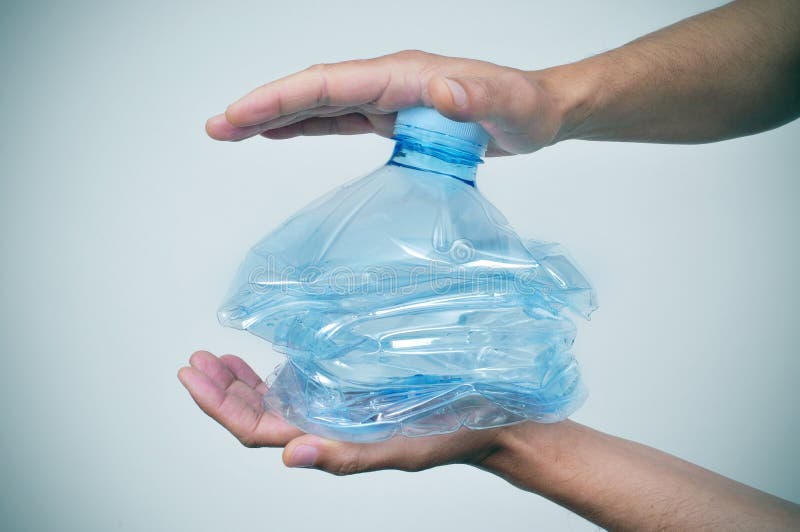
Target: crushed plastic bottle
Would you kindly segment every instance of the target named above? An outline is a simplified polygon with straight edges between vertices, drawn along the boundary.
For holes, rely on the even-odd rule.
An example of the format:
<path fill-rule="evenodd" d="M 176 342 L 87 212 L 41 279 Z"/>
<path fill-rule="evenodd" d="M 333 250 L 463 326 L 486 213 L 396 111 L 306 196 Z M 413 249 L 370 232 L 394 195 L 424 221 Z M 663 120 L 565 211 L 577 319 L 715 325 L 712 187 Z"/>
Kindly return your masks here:
<path fill-rule="evenodd" d="M 571 349 L 577 331 L 566 311 L 588 318 L 597 305 L 591 284 L 558 245 L 519 238 L 499 211 L 475 188 L 475 174 L 490 137 L 478 124 L 454 122 L 425 107 L 399 111 L 394 133 L 396 145 L 388 164 L 325 195 L 294 215 L 250 249 L 218 314 L 221 324 L 249 331 L 271 342 L 288 359 L 269 377 L 265 405 L 302 430 L 331 438 L 352 441 L 377 441 L 398 434 L 417 436 L 450 432 L 463 426 L 477 430 L 531 419 L 547 423 L 562 420 L 576 410 L 587 396 Z"/>

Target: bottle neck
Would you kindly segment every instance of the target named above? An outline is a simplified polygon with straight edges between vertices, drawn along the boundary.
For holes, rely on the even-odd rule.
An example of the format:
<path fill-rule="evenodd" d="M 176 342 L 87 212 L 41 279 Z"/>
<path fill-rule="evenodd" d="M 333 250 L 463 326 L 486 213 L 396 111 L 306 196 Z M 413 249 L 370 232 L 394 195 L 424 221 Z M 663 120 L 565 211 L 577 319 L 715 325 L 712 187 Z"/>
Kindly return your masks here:
<path fill-rule="evenodd" d="M 414 137 L 395 134 L 396 143 L 392 157 L 387 164 L 411 168 L 458 179 L 474 187 L 477 170 L 477 165 L 483 162 L 477 154 L 462 150 L 455 147 L 437 143 L 430 143 Z"/>

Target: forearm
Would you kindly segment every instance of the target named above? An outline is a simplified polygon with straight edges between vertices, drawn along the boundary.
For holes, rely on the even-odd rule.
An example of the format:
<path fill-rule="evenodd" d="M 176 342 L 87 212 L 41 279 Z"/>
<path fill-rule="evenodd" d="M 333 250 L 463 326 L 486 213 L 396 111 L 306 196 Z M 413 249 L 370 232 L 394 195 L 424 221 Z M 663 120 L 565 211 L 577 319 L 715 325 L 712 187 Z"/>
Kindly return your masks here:
<path fill-rule="evenodd" d="M 540 494 L 606 528 L 643 530 L 662 529 L 787 529 L 798 526 L 800 511 L 796 505 L 729 479 L 670 455 L 636 443 L 604 434 L 573 422 L 567 421 L 552 425 L 526 423 L 510 427 L 498 437 L 496 450 L 481 462 L 481 467 L 499 475 L 520 488 Z"/>
<path fill-rule="evenodd" d="M 742 0 L 693 17 L 648 35 L 619 48 L 576 63 L 531 73 L 532 79 L 559 96 L 565 120 L 555 141 L 571 139 L 680 143 L 710 142 L 754 133 L 782 125 L 800 115 L 800 2 L 793 0 Z"/>

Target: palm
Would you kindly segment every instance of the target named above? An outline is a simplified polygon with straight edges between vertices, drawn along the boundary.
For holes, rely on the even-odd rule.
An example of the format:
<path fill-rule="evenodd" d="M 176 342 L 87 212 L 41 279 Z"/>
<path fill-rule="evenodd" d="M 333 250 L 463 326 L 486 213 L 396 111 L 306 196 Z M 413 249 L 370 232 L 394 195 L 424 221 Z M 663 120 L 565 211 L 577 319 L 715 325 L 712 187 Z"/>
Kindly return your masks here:
<path fill-rule="evenodd" d="M 204 351 L 199 351 L 190 358 L 190 366 L 182 368 L 179 373 L 179 378 L 200 408 L 227 429 L 245 445 L 249 447 L 277 447 L 286 445 L 290 440 L 303 434 L 300 430 L 288 424 L 280 417 L 264 409 L 262 402 L 262 398 L 267 389 L 266 384 L 244 361 L 234 355 L 225 355 L 218 357 Z"/>
<path fill-rule="evenodd" d="M 200 408 L 236 436 L 247 447 L 284 447 L 284 462 L 288 465 L 301 465 L 295 452 L 300 447 L 313 447 L 317 449 L 317 456 L 310 465 L 337 474 L 348 474 L 378 469 L 419 470 L 450 463 L 463 462 L 479 465 L 484 458 L 493 452 L 499 429 L 474 431 L 464 428 L 452 433 L 422 438 L 407 438 L 400 436 L 372 444 L 362 444 L 333 441 L 305 433 L 290 425 L 276 413 L 265 410 L 261 399 L 267 390 L 266 384 L 244 361 L 233 355 L 215 356 L 207 351 L 198 351 L 190 357 L 190 366 L 180 369 L 178 376 Z"/>

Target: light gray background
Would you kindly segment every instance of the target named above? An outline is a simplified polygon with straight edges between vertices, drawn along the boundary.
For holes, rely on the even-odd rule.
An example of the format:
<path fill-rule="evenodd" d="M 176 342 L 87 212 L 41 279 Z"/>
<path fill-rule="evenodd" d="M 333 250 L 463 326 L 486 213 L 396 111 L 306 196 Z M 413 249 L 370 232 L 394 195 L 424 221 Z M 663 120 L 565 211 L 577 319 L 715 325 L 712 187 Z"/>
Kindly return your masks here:
<path fill-rule="evenodd" d="M 0 28 L 2 130 L 0 134 L 2 253 L 0 528 L 24 530 L 385 530 L 580 530 L 594 527 L 571 513 L 479 470 L 457 465 L 417 474 L 383 472 L 346 478 L 283 468 L 279 450 L 247 450 L 198 410 L 174 375 L 194 349 L 239 353 L 264 374 L 278 361 L 264 341 L 218 326 L 214 313 L 246 248 L 299 207 L 348 178 L 365 174 L 386 160 L 392 143 L 372 136 L 217 144 L 204 136 L 203 121 L 252 87 L 315 63 L 373 56 L 408 48 L 483 59 L 530 69 L 581 59 L 719 3 L 638 1 L 482 2 L 80 2 L 3 4 Z M 590 324 L 582 325 L 576 348 L 592 395 L 575 420 L 654 446 L 779 496 L 800 501 L 798 412 L 798 226 L 800 122 L 763 135 L 711 145 L 683 146 L 570 142 L 528 156 L 491 160 L 481 169 L 480 187 L 524 235 L 563 242 L 596 283 L 602 305 Z"/>

